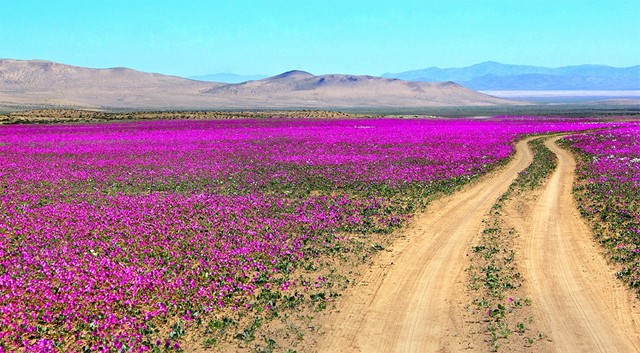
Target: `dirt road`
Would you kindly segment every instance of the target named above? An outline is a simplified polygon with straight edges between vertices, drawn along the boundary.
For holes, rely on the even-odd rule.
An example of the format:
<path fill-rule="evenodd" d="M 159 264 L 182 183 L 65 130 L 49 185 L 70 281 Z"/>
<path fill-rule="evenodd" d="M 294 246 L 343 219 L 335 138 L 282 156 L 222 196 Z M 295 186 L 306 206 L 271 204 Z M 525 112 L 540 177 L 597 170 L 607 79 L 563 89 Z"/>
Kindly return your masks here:
<path fill-rule="evenodd" d="M 423 214 L 417 216 L 403 238 L 397 240 L 390 251 L 382 253 L 360 282 L 345 294 L 325 330 L 324 340 L 318 348 L 318 352 L 456 352 L 485 351 L 480 347 L 469 347 L 469 331 L 462 319 L 466 302 L 464 296 L 466 281 L 463 271 L 468 265 L 466 255 L 482 227 L 482 220 L 498 197 L 506 190 L 517 174 L 530 163 L 532 156 L 525 141 L 518 143 L 515 158 L 503 169 L 458 193 L 437 201 Z M 558 167 L 533 205 L 527 205 L 525 214 L 514 225 L 521 235 L 518 252 L 522 259 L 522 270 L 533 304 L 536 320 L 552 342 L 552 350 L 558 352 L 640 352 L 640 303 L 615 277 L 591 238 L 590 231 L 578 214 L 571 192 L 574 176 L 575 162 L 569 153 L 555 145 L 554 140 L 546 143 L 558 157 Z"/>
<path fill-rule="evenodd" d="M 467 265 L 466 256 L 472 243 L 477 237 L 482 226 L 482 219 L 500 195 L 505 192 L 518 173 L 531 162 L 532 155 L 524 140 L 518 143 L 515 157 L 507 166 L 462 191 L 434 202 L 425 213 L 416 217 L 403 239 L 398 239 L 391 250 L 378 257 L 375 264 L 359 283 L 346 293 L 338 305 L 338 311 L 326 329 L 325 338 L 317 352 L 448 352 L 463 351 L 467 348 L 461 336 L 466 334 L 460 314 L 467 303 L 459 293 L 463 293 L 466 280 L 463 272 Z"/>
<path fill-rule="evenodd" d="M 591 237 L 590 231 L 580 216 L 571 193 L 574 176 L 575 164 L 573 157 L 555 144 L 555 138 L 544 143 L 558 156 L 558 167 L 530 212 L 528 220 L 519 221 L 523 256 L 523 274 L 527 282 L 537 319 L 541 321 L 557 352 L 640 352 L 640 302 L 617 281 Z"/>

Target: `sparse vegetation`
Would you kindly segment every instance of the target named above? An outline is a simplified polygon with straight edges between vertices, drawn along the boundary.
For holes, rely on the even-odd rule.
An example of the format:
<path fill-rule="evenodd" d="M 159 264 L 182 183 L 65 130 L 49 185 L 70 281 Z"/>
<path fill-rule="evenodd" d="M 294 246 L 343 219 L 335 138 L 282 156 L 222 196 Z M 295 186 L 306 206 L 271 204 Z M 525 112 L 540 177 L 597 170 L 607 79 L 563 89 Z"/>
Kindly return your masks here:
<path fill-rule="evenodd" d="M 568 136 L 561 142 L 577 156 L 577 180 L 574 191 L 580 213 L 589 221 L 597 241 L 603 246 L 610 261 L 618 268 L 617 277 L 626 283 L 640 298 L 640 197 L 640 123 L 630 122 L 623 128 L 611 129 Z"/>
<path fill-rule="evenodd" d="M 218 120 L 241 119 L 263 119 L 286 118 L 329 119 L 361 118 L 365 115 L 323 110 L 298 110 L 230 111 L 158 111 L 154 112 L 144 111 L 133 111 L 121 112 L 66 109 L 44 109 L 13 112 L 0 116 L 0 124 L 26 124 L 75 123 L 120 121 L 137 120 Z"/>
<path fill-rule="evenodd" d="M 520 288 L 523 280 L 518 268 L 517 254 L 514 249 L 514 240 L 518 235 L 515 229 L 506 228 L 502 216 L 505 203 L 523 192 L 536 189 L 551 175 L 557 164 L 557 157 L 543 143 L 546 136 L 527 142 L 534 154 L 533 162 L 521 172 L 508 189 L 493 206 L 489 214 L 484 221 L 484 229 L 479 243 L 471 248 L 471 265 L 467 270 L 469 278 L 469 286 L 473 300 L 470 306 L 471 311 L 478 322 L 483 323 L 489 348 L 494 351 L 506 346 L 513 350 L 517 345 L 531 346 L 536 340 L 530 338 L 531 334 L 520 318 L 528 312 L 525 308 L 531 305 L 530 299 L 521 296 Z M 511 338 L 513 333 L 521 339 L 515 340 Z"/>

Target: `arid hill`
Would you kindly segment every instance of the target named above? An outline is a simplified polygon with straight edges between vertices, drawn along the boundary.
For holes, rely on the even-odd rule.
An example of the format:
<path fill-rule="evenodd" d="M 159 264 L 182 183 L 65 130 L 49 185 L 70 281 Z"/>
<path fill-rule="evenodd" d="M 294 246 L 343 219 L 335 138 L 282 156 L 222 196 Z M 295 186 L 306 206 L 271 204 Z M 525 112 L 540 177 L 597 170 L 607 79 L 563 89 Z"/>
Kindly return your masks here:
<path fill-rule="evenodd" d="M 268 102 L 270 106 L 302 106 L 319 107 L 327 105 L 337 107 L 360 106 L 375 107 L 412 106 L 484 105 L 509 104 L 510 102 L 469 90 L 452 82 L 433 83 L 417 82 L 409 82 L 401 80 L 369 76 L 339 75 L 328 75 L 316 76 L 303 71 L 291 71 L 280 75 L 260 80 L 214 87 L 205 90 L 203 94 L 219 97 L 225 97 L 229 101 L 240 105 L 248 101 L 261 102 Z"/>
<path fill-rule="evenodd" d="M 164 108 L 184 106 L 182 102 L 189 103 L 188 99 L 198 94 L 200 90 L 210 88 L 217 83 L 188 80 L 179 77 L 150 73 L 145 73 L 125 68 L 93 69 L 43 61 L 0 60 L 0 105 L 27 105 L 84 107 L 101 108 L 105 107 L 140 108 Z"/>
<path fill-rule="evenodd" d="M 152 109 L 212 109 L 309 108 L 374 107 L 417 107 L 473 105 L 477 106 L 515 104 L 511 101 L 490 96 L 473 91 L 451 82 L 436 83 L 418 82 L 409 82 L 397 79 L 368 76 L 336 75 L 315 76 L 303 71 L 292 71 L 268 78 L 236 84 L 228 84 L 198 81 L 153 73 L 146 73 L 124 68 L 94 69 L 67 65 L 45 61 L 0 60 L 0 107 L 62 107 Z"/>

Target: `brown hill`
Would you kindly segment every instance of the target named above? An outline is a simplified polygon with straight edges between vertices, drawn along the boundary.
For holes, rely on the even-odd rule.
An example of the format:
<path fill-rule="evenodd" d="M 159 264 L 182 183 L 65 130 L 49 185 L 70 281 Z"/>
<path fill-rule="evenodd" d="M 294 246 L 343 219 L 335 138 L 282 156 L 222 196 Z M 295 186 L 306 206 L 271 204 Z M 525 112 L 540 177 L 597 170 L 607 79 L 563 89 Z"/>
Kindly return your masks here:
<path fill-rule="evenodd" d="M 363 106 L 370 107 L 409 107 L 432 106 L 473 105 L 489 105 L 508 104 L 512 102 L 475 92 L 452 82 L 433 83 L 419 82 L 410 82 L 401 80 L 369 76 L 339 75 L 327 75 L 317 76 L 301 71 L 292 71 L 276 76 L 260 80 L 214 87 L 203 91 L 203 94 L 226 99 L 239 105 L 246 101 L 265 102 L 277 106 L 302 106 L 319 107 L 328 105 L 335 107 Z"/>
<path fill-rule="evenodd" d="M 93 69 L 37 60 L 28 61 L 14 60 L 0 60 L 0 104 L 24 104 L 48 106 L 76 106 L 80 107 L 165 108 L 182 105 L 182 101 L 188 102 L 189 98 L 197 95 L 200 90 L 208 88 L 216 84 L 190 80 L 177 77 L 151 73 L 145 73 L 125 68 Z"/>
<path fill-rule="evenodd" d="M 410 82 L 394 79 L 369 76 L 337 75 L 316 76 L 303 71 L 291 71 L 265 79 L 235 84 L 227 84 L 196 81 L 173 76 L 141 72 L 125 68 L 93 69 L 42 61 L 0 60 L 0 106 L 68 106 L 98 108 L 170 109 L 279 108 L 397 107 L 518 104 L 514 102 L 478 93 L 451 82 L 438 83 Z"/>

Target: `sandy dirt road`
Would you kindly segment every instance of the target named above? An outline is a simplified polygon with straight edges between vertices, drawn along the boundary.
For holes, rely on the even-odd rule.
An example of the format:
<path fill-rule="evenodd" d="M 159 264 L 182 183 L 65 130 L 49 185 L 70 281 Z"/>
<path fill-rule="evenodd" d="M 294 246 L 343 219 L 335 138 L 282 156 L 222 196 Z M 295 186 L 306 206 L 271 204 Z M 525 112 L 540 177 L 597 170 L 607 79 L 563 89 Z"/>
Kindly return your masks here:
<path fill-rule="evenodd" d="M 466 281 L 464 270 L 468 264 L 466 254 L 481 230 L 483 218 L 500 195 L 505 192 L 519 172 L 531 162 L 532 154 L 524 140 L 517 144 L 515 157 L 502 169 L 459 192 L 434 202 L 423 215 L 418 215 L 405 233 L 406 237 L 396 240 L 391 251 L 381 253 L 370 270 L 363 277 L 359 283 L 348 291 L 338 304 L 337 310 L 325 329 L 324 340 L 318 348 L 317 352 L 446 352 L 469 351 L 463 337 L 466 333 L 461 313 L 467 303 L 462 295 Z"/>
<path fill-rule="evenodd" d="M 553 138 L 544 143 L 558 156 L 558 167 L 533 206 L 527 219 L 518 222 L 522 252 L 522 271 L 528 286 L 536 315 L 536 320 L 540 320 L 557 352 L 640 352 L 640 302 L 617 280 L 592 239 L 591 232 L 578 213 L 571 191 L 574 178 L 575 162 L 570 153 L 558 147 Z"/>
<path fill-rule="evenodd" d="M 462 191 L 434 202 L 423 215 L 418 215 L 403 237 L 397 240 L 388 252 L 383 252 L 357 285 L 350 289 L 337 305 L 337 311 L 330 317 L 317 352 L 458 352 L 485 351 L 486 347 L 469 347 L 469 332 L 462 318 L 466 303 L 464 270 L 469 263 L 465 258 L 469 248 L 477 240 L 483 219 L 497 198 L 506 190 L 517 174 L 530 163 L 532 156 L 524 141 L 518 143 L 516 156 L 507 166 Z M 545 143 L 558 157 L 558 167 L 544 188 L 520 217 L 513 217 L 509 220 L 521 235 L 518 247 L 522 270 L 533 305 L 534 318 L 551 340 L 551 350 L 557 352 L 640 352 L 640 301 L 615 278 L 613 269 L 607 264 L 593 240 L 589 229 L 579 215 L 571 191 L 574 178 L 575 162 L 571 154 L 557 146 L 554 138 Z"/>

